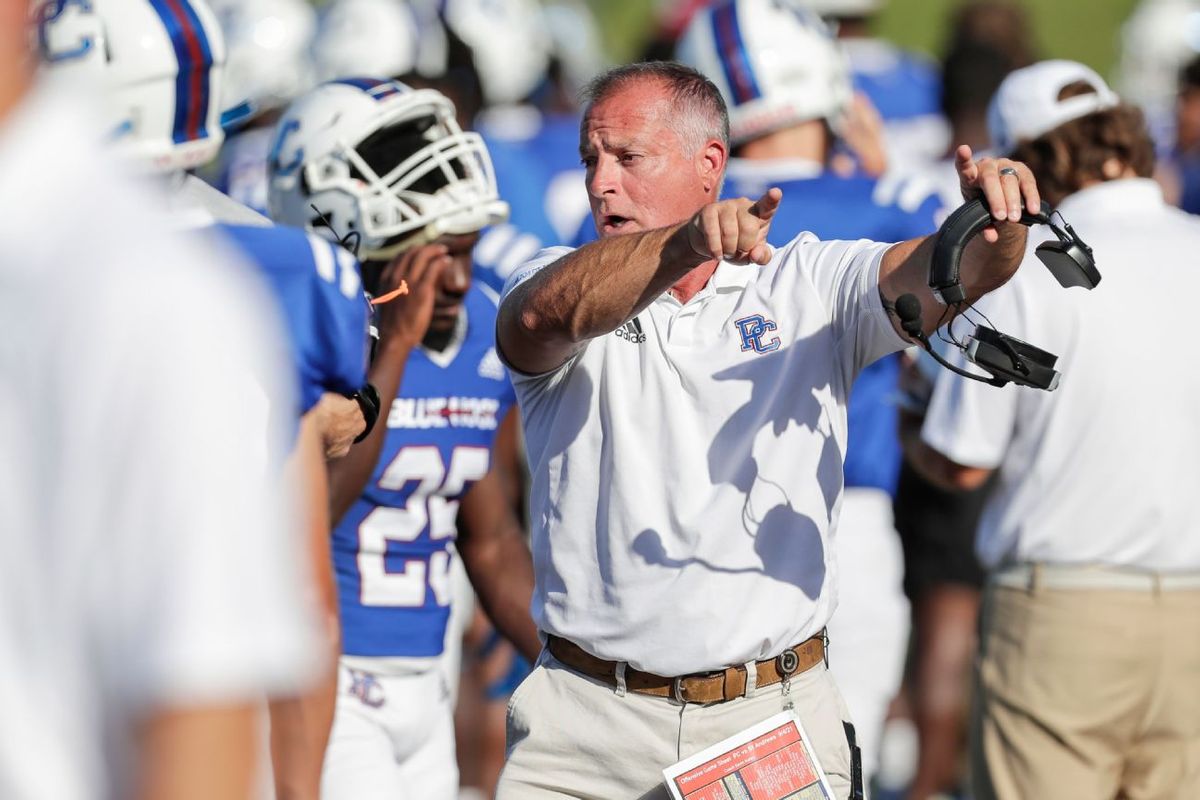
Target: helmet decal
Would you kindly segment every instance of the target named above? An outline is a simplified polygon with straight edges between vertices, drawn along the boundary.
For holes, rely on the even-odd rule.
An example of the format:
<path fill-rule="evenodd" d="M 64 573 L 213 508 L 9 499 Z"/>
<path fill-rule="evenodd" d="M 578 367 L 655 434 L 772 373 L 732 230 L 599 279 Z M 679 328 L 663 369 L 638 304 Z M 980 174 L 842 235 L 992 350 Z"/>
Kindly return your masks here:
<path fill-rule="evenodd" d="M 721 64 L 727 81 L 736 103 L 740 104 L 762 96 L 746 51 L 746 47 L 739 23 L 737 5 L 731 1 L 713 8 L 711 20 L 714 39 L 721 56 Z"/>
<path fill-rule="evenodd" d="M 150 0 L 150 4 L 162 21 L 168 32 L 178 60 L 179 67 L 176 83 L 173 141 L 180 143 L 207 137 L 206 121 L 210 99 L 209 73 L 214 62 L 209 42 L 203 27 L 190 3 L 179 0 Z"/>

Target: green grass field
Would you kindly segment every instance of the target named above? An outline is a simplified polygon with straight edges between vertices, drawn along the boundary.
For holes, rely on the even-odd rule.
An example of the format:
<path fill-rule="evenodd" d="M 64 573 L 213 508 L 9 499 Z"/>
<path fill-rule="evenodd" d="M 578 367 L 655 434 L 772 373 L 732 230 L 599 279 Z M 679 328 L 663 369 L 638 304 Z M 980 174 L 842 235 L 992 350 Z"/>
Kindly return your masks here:
<path fill-rule="evenodd" d="M 1031 10 L 1041 58 L 1059 57 L 1083 61 L 1109 77 L 1118 53 L 1117 37 L 1122 23 L 1138 0 L 1029 0 L 1023 4 Z M 936 57 L 942 45 L 948 12 L 963 0 L 890 0 L 879 18 L 878 33 L 902 45 Z M 619 61 L 634 56 L 653 29 L 653 13 L 651 0 L 588 0 L 601 21 L 612 56 Z"/>

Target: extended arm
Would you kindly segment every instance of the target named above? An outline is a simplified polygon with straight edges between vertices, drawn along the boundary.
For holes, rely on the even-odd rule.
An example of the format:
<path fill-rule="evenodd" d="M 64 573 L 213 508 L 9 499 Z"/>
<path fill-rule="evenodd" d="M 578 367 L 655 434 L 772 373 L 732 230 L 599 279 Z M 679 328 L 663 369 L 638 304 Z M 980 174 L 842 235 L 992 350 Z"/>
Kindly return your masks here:
<path fill-rule="evenodd" d="M 770 255 L 765 243 L 770 220 L 783 194 L 774 188 L 756 202 L 743 198 L 706 205 L 686 223 L 647 231 L 609 237 L 587 245 L 554 262 L 514 289 L 501 306 L 497 322 L 498 343 L 508 362 L 521 371 L 534 374 L 549 371 L 567 361 L 587 340 L 610 332 L 645 308 L 651 301 L 706 262 L 714 266 L 722 257 L 764 264 Z"/>
<path fill-rule="evenodd" d="M 523 531 L 506 490 L 506 472 L 512 465 L 496 461 L 487 475 L 472 487 L 462 501 L 458 521 L 459 536 L 458 546 L 467 573 L 485 611 L 499 632 L 516 645 L 523 655 L 532 662 L 537 659 L 541 644 L 530 614 L 533 586 L 533 572 L 530 554 Z M 496 438 L 516 438 L 517 414 L 514 408 L 506 417 Z"/>
<path fill-rule="evenodd" d="M 966 246 L 961 263 L 960 277 L 967 294 L 968 304 L 1004 284 L 1014 275 L 1024 256 L 1028 228 L 1019 223 L 1023 205 L 1032 214 L 1040 209 L 1041 200 L 1032 172 L 1023 164 L 1006 159 L 973 159 L 970 148 L 962 145 L 955 158 L 964 197 L 982 196 L 992 209 L 994 223 Z M 880 269 L 880 291 L 885 302 L 889 304 L 905 293 L 914 294 L 921 303 L 923 329 L 928 335 L 957 314 L 957 308 L 943 306 L 933 295 L 928 285 L 930 262 L 936 239 L 935 235 L 899 243 L 885 253 Z M 1000 169 L 1016 169 L 1016 175 L 1000 175 Z M 904 335 L 894 315 L 893 322 L 898 332 Z"/>

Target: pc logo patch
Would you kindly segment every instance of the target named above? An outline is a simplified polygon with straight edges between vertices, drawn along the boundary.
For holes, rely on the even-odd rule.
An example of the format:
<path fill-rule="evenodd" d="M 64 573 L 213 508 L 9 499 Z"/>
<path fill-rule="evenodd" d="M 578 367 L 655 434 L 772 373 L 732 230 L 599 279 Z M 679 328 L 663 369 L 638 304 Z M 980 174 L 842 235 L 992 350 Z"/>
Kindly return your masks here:
<path fill-rule="evenodd" d="M 768 343 L 764 344 L 763 338 L 768 332 L 778 330 L 775 322 L 767 319 L 760 314 L 756 314 L 738 319 L 734 321 L 741 338 L 741 351 L 745 352 L 751 350 L 760 354 L 774 351 L 780 347 L 780 339 L 773 336 Z"/>

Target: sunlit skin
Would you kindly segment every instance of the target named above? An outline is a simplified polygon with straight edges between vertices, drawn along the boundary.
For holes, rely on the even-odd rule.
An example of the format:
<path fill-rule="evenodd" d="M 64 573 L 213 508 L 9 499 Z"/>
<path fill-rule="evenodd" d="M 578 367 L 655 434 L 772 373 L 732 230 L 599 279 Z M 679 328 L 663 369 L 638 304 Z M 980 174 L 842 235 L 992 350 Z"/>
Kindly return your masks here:
<path fill-rule="evenodd" d="M 363 431 L 366 423 L 361 406 L 357 400 L 334 393 L 325 392 L 314 409 L 324 447 L 325 459 L 341 458 L 348 453 L 354 441 Z"/>
<path fill-rule="evenodd" d="M 719 175 L 712 172 L 706 149 L 690 154 L 686 153 L 677 133 L 662 122 L 675 112 L 661 82 L 645 82 L 597 103 L 588 112 L 581 131 L 581 159 L 586 170 L 586 184 L 594 223 L 601 237 L 652 229 L 682 222 L 694 214 L 697 208 L 713 200 Z"/>
<path fill-rule="evenodd" d="M 727 155 L 724 145 L 713 138 L 689 154 L 675 129 L 662 123 L 677 112 L 663 82 L 647 80 L 591 105 L 581 128 L 580 150 L 593 221 L 601 238 L 654 229 L 684 222 L 701 207 L 716 200 Z M 671 290 L 684 302 L 704 285 L 716 268 L 717 261 L 703 263 L 679 280 Z"/>
<path fill-rule="evenodd" d="M 4 118 L 26 92 L 32 80 L 34 61 L 29 55 L 29 43 L 26 22 L 29 18 L 30 4 L 25 0 L 0 0 L 0 119 Z"/>

